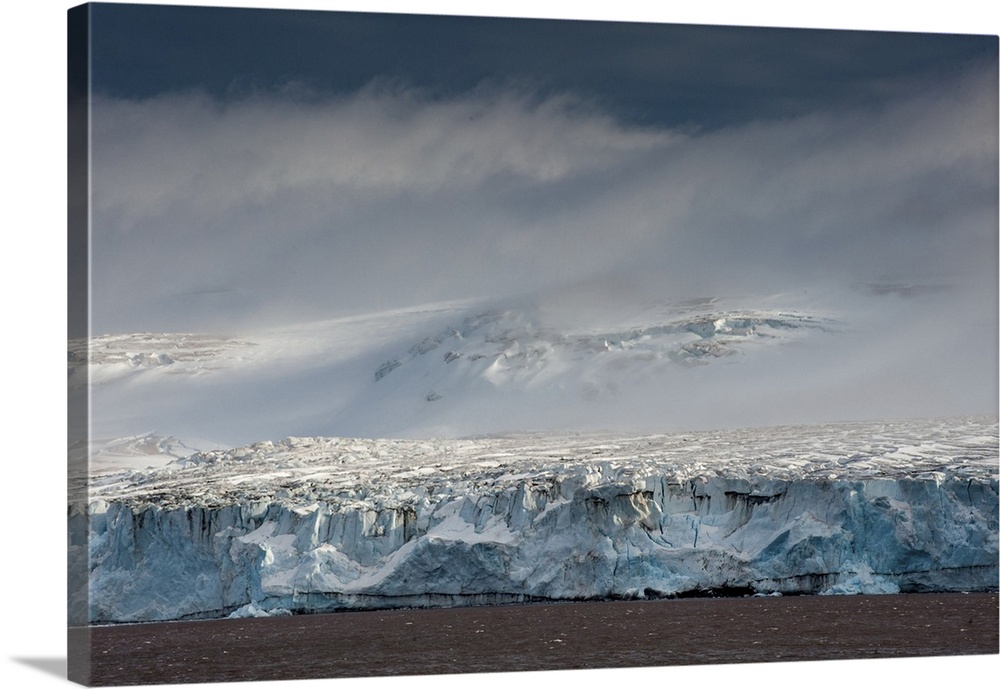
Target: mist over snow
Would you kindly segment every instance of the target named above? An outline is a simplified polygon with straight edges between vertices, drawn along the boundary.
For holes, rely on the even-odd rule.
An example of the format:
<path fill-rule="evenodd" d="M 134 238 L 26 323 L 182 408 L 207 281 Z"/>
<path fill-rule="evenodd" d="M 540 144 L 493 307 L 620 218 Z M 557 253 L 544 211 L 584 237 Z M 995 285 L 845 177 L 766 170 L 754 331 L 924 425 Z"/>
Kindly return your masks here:
<path fill-rule="evenodd" d="M 448 97 L 383 78 L 354 93 L 322 94 L 297 85 L 226 101 L 195 90 L 134 99 L 99 96 L 93 103 L 93 334 L 188 333 L 251 342 L 241 360 L 258 362 L 226 377 L 207 363 L 198 376 L 132 375 L 95 386 L 96 427 L 112 435 L 154 431 L 236 444 L 291 434 L 444 435 L 571 426 L 656 429 L 995 412 L 997 385 L 997 63 L 971 63 L 945 80 L 917 83 L 873 104 L 713 128 L 640 126 L 617 119 L 594 98 L 570 92 L 542 93 L 514 82 L 490 82 Z M 802 337 L 739 341 L 732 355 L 695 366 L 676 363 L 682 341 L 658 343 L 659 370 L 627 364 L 633 379 L 602 364 L 594 370 L 552 344 L 562 338 L 675 323 L 688 303 L 702 316 L 787 313 L 837 324 Z M 469 317 L 499 309 L 513 312 L 547 348 L 549 385 L 490 381 L 485 370 L 442 368 L 451 345 L 441 344 L 432 367 L 401 369 L 376 382 L 377 367 Z"/>

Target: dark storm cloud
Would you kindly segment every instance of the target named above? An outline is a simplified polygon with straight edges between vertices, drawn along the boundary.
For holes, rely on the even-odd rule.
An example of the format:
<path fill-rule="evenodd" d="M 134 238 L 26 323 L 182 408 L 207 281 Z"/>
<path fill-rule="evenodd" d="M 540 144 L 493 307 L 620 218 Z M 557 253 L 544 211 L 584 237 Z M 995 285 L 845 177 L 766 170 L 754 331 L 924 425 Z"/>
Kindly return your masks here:
<path fill-rule="evenodd" d="M 753 119 L 795 117 L 820 110 L 873 106 L 963 69 L 969 63 L 996 55 L 996 37 L 876 32 L 667 25 L 658 24 L 268 10 L 96 4 L 94 10 L 93 77 L 96 91 L 115 97 L 145 98 L 166 92 L 201 90 L 220 98 L 241 98 L 253 93 L 286 90 L 290 83 L 299 84 L 302 94 L 352 94 L 377 78 L 395 80 L 439 98 L 454 97 L 484 82 L 528 84 L 543 96 L 569 91 L 600 103 L 605 110 L 625 122 L 714 128 Z"/>

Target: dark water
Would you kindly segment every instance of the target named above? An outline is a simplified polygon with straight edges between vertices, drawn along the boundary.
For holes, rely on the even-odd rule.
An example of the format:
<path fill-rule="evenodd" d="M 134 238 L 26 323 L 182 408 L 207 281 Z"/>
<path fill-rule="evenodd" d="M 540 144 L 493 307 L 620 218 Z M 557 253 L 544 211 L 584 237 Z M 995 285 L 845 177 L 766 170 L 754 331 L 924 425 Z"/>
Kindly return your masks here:
<path fill-rule="evenodd" d="M 142 684 L 536 670 L 982 654 L 998 654 L 998 594 L 908 594 L 887 596 L 813 596 L 770 598 L 737 598 L 529 605 L 449 609 L 358 612 L 258 619 L 163 623 L 70 629 L 71 637 L 84 640 L 89 633 L 93 659 L 90 682 L 96 685 Z"/>

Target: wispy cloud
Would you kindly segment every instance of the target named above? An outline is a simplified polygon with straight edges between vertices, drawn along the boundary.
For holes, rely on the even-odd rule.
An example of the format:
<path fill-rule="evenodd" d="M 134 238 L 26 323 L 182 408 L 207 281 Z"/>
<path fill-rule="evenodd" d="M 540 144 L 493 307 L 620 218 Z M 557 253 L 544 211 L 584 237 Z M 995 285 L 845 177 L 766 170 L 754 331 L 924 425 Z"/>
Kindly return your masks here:
<path fill-rule="evenodd" d="M 384 197 L 476 190 L 505 179 L 522 184 L 553 184 L 580 175 L 613 169 L 623 158 L 638 151 L 662 150 L 676 138 L 670 133 L 624 129 L 592 107 L 568 95 L 539 99 L 524 91 L 485 89 L 451 100 L 432 100 L 417 90 L 374 85 L 351 97 L 317 102 L 280 93 L 256 96 L 226 104 L 203 94 L 171 94 L 136 102 L 98 98 L 95 107 L 95 162 L 100 173 L 96 210 L 119 218 L 123 231 L 178 211 L 207 217 L 222 215 L 243 207 L 279 202 L 285 195 L 372 194 Z"/>
<path fill-rule="evenodd" d="M 594 104 L 568 94 L 542 97 L 522 88 L 494 85 L 445 99 L 389 83 L 377 83 L 351 96 L 325 98 L 290 90 L 224 102 L 198 93 L 165 95 L 139 101 L 99 98 L 94 107 L 95 326 L 105 330 L 192 329 L 405 305 L 438 299 L 523 293 L 598 280 L 676 296 L 799 289 L 817 284 L 924 283 L 966 285 L 991 298 L 996 279 L 997 95 L 994 63 L 876 108 L 749 123 L 703 134 L 637 127 L 617 122 Z"/>

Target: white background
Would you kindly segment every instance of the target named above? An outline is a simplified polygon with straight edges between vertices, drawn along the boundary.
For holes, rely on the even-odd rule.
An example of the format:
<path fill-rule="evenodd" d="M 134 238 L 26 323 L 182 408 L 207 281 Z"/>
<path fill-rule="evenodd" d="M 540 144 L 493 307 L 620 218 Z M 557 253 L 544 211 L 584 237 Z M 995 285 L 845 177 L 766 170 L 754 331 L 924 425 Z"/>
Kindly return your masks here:
<path fill-rule="evenodd" d="M 64 684 L 65 663 L 65 385 L 63 362 L 65 354 L 65 54 L 66 10 L 76 3 L 23 0 L 4 4 L 0 41 L 3 56 L 3 106 L 4 236 L 2 263 L 3 296 L 0 365 L 7 374 L 3 382 L 2 457 L 5 495 L 2 501 L 0 568 L 3 572 L 4 636 L 2 674 L 5 686 L 38 687 Z M 841 1 L 817 8 L 815 4 L 761 0 L 751 3 L 732 0 L 685 5 L 632 0 L 605 2 L 550 0 L 397 0 L 320 0 L 181 3 L 161 0 L 160 4 L 183 4 L 575 18 L 721 24 L 873 29 L 998 34 L 998 9 L 978 0 L 935 3 Z M 739 683 L 744 686 L 801 684 L 814 688 L 848 685 L 867 686 L 891 682 L 893 686 L 940 687 L 1000 677 L 1000 655 L 938 659 L 820 662 L 774 665 L 711 666 L 388 679 L 326 680 L 215 685 L 247 687 L 462 687 L 471 682 L 490 688 L 514 682 L 534 687 L 567 680 L 577 686 L 596 686 L 614 682 L 683 686 Z"/>

